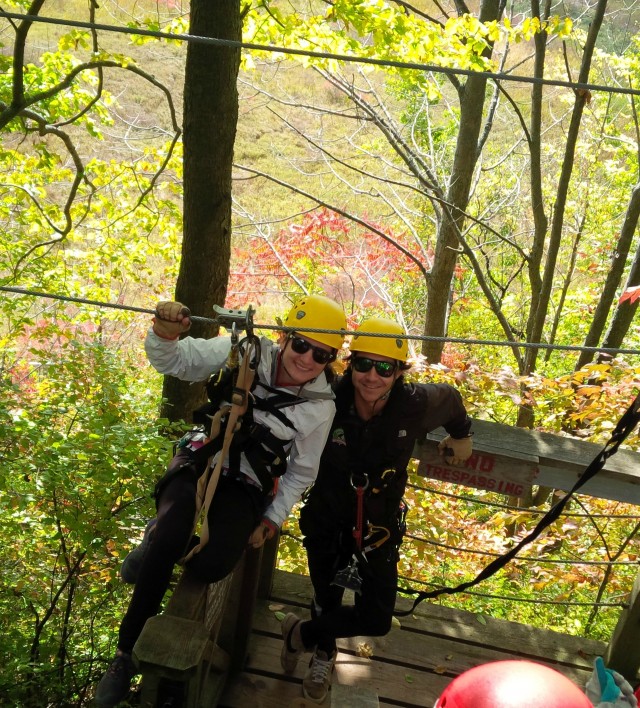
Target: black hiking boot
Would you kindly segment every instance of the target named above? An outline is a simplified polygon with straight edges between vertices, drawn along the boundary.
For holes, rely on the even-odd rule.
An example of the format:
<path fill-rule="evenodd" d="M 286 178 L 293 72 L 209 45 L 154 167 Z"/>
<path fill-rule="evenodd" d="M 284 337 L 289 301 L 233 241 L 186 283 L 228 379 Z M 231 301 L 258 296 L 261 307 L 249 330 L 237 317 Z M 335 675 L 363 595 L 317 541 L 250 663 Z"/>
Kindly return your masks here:
<path fill-rule="evenodd" d="M 99 708 L 112 708 L 125 699 L 129 693 L 131 682 L 137 672 L 134 663 L 130 654 L 118 651 L 114 659 L 99 683 L 96 691 L 95 700 L 95 705 Z"/>

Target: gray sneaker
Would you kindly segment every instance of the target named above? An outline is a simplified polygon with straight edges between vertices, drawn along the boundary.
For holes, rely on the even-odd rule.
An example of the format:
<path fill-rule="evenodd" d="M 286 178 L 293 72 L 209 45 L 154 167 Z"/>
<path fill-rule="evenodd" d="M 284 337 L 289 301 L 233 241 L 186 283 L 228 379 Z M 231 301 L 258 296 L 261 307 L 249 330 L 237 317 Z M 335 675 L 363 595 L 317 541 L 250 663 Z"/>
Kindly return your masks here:
<path fill-rule="evenodd" d="M 330 687 L 332 674 L 336 658 L 336 651 L 329 657 L 325 651 L 317 650 L 313 655 L 307 671 L 303 680 L 303 696 L 313 703 L 322 704 L 326 700 Z"/>
<path fill-rule="evenodd" d="M 138 577 L 140 568 L 145 552 L 149 545 L 151 537 L 151 533 L 155 527 L 157 519 L 153 518 L 147 523 L 141 543 L 126 556 L 122 563 L 120 571 L 120 575 L 123 581 L 128 584 L 135 584 Z"/>
<path fill-rule="evenodd" d="M 101 679 L 96 690 L 95 701 L 96 708 L 112 708 L 125 699 L 129 693 L 132 679 L 138 673 L 136 669 L 130 654 L 122 652 L 118 652 L 108 669 Z"/>
<path fill-rule="evenodd" d="M 302 620 L 293 613 L 288 613 L 282 621 L 281 628 L 283 639 L 283 646 L 281 652 L 281 664 L 285 673 L 292 674 L 295 670 L 299 659 L 305 651 L 300 634 L 300 627 Z"/>

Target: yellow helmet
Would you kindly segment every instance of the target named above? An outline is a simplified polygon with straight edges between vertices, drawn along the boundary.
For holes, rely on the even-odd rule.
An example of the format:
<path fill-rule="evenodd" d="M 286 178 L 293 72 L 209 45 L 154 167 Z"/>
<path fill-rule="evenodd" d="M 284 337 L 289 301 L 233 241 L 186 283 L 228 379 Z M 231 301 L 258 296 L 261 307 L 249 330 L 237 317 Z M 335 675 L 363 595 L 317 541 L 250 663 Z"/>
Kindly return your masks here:
<path fill-rule="evenodd" d="M 403 328 L 395 321 L 385 318 L 368 318 L 357 328 L 363 332 L 374 334 L 401 335 L 396 338 L 388 337 L 378 337 L 355 334 L 350 346 L 351 351 L 355 351 L 389 357 L 405 364 L 408 356 L 408 345 Z"/>
<path fill-rule="evenodd" d="M 344 332 L 347 328 L 347 321 L 343 310 L 337 302 L 325 296 L 317 295 L 308 295 L 299 300 L 289 312 L 284 323 L 287 328 L 297 331 L 298 327 L 314 329 L 340 330 Z M 325 332 L 303 332 L 300 333 L 333 348 L 339 350 L 343 344 L 344 334 Z"/>

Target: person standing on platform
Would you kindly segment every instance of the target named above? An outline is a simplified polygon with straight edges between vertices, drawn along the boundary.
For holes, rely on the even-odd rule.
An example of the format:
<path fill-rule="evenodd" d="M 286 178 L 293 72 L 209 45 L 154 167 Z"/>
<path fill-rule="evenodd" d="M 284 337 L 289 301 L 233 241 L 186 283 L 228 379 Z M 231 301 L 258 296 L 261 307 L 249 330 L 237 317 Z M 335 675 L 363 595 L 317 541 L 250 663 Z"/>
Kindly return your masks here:
<path fill-rule="evenodd" d="M 334 386 L 336 397 L 336 413 L 320 463 L 318 476 L 301 509 L 300 522 L 314 594 L 310 620 L 304 621 L 291 612 L 282 619 L 283 644 L 281 658 L 283 671 L 292 673 L 304 651 L 314 652 L 303 682 L 304 697 L 321 704 L 327 696 L 337 652 L 336 639 L 357 636 L 383 636 L 390 630 L 396 598 L 398 550 L 405 530 L 403 496 L 407 479 L 407 467 L 416 442 L 438 427 L 443 426 L 448 435 L 440 444 L 440 451 L 451 464 L 461 464 L 472 453 L 471 424 L 458 390 L 447 384 L 420 384 L 405 382 L 403 374 L 409 369 L 407 339 L 401 326 L 391 319 L 375 318 L 362 322 L 350 346 L 351 352 L 346 373 Z M 345 589 L 355 590 L 355 605 L 344 606 L 342 602 Z"/>

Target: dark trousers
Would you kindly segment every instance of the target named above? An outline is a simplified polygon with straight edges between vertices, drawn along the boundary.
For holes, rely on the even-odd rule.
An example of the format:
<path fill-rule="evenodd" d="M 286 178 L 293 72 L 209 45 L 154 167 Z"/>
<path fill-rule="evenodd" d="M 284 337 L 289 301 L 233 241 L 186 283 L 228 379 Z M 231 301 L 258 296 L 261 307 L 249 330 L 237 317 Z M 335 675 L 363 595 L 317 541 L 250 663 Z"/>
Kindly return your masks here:
<path fill-rule="evenodd" d="M 344 588 L 332 584 L 337 571 L 347 566 L 351 558 L 351 552 L 333 551 L 324 539 L 305 538 L 309 571 L 315 595 L 311 610 L 312 619 L 301 626 L 302 641 L 308 649 L 315 647 L 332 655 L 336 648 L 336 638 L 359 636 L 383 636 L 390 630 L 396 598 L 398 553 L 395 545 L 383 546 L 366 554 L 366 562 L 361 561 L 357 566 L 362 580 L 361 593 L 355 593 L 354 606 L 342 606 Z"/>
<path fill-rule="evenodd" d="M 118 648 L 126 653 L 131 651 L 148 618 L 157 614 L 171 579 L 174 566 L 192 544 L 197 476 L 188 469 L 172 478 L 162 489 L 157 500 L 157 523 L 142 561 L 139 574 L 128 609 L 120 625 Z M 188 562 L 188 568 L 203 581 L 209 583 L 222 579 L 232 571 L 246 549 L 249 536 L 260 521 L 265 504 L 265 496 L 260 489 L 240 480 L 221 476 L 208 513 L 210 536 L 208 544 Z"/>

